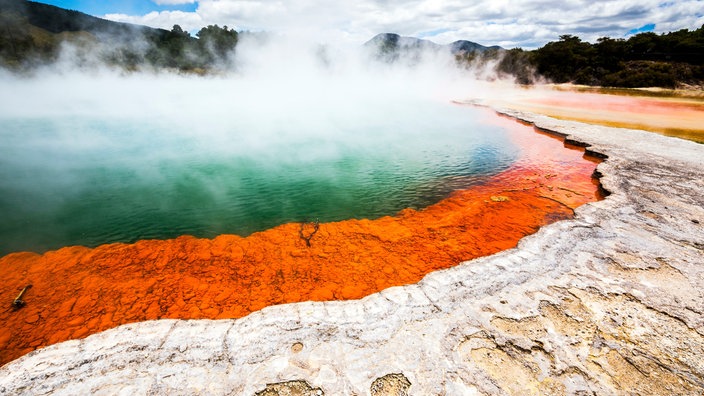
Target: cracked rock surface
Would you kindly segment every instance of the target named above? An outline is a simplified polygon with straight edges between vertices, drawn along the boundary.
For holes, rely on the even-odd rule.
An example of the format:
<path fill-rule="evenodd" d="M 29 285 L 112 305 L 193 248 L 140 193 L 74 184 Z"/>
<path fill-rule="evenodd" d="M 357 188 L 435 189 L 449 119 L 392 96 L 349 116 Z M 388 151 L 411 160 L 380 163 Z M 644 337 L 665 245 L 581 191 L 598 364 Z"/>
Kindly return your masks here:
<path fill-rule="evenodd" d="M 0 368 L 0 394 L 171 394 L 314 395 L 463 395 L 663 394 L 704 395 L 704 145 L 645 132 L 588 125 L 506 110 L 500 112 L 566 136 L 568 140 L 588 146 L 587 151 L 609 157 L 598 167 L 603 187 L 611 194 L 604 200 L 579 207 L 573 220 L 557 222 L 522 240 L 516 248 L 430 274 L 415 285 L 391 288 L 357 301 L 302 303 L 269 307 L 238 320 L 161 320 L 126 325 L 79 340 L 61 343 L 36 351 Z"/>

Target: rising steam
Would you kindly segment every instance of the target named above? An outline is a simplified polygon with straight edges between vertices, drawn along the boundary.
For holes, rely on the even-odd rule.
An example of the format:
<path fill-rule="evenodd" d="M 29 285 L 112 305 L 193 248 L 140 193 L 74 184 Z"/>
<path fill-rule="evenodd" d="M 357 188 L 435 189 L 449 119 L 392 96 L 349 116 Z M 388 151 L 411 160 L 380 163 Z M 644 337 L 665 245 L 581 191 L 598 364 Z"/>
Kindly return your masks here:
<path fill-rule="evenodd" d="M 363 48 L 343 48 L 320 44 L 302 45 L 300 41 L 280 38 L 241 40 L 226 70 L 203 76 L 175 72 L 129 71 L 109 67 L 83 53 L 78 65 L 68 46 L 59 64 L 37 69 L 32 77 L 1 74 L 0 111 L 0 210 L 2 217 L 0 254 L 21 250 L 44 250 L 70 244 L 95 245 L 106 242 L 169 237 L 185 234 L 212 236 L 221 233 L 246 234 L 285 222 L 319 217 L 323 221 L 392 214 L 401 209 L 426 205 L 480 177 L 504 169 L 515 156 L 503 134 L 477 122 L 477 111 L 450 105 L 450 100 L 477 94 L 481 87 L 467 70 L 455 67 L 452 57 L 433 54 L 412 63 L 381 63 Z"/>

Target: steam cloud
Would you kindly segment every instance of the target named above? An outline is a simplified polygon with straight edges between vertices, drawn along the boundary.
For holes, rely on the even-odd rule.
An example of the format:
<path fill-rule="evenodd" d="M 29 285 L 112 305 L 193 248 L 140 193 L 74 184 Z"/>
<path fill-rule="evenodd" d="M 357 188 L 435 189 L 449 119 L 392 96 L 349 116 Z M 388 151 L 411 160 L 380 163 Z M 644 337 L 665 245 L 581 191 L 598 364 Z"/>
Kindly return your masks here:
<path fill-rule="evenodd" d="M 478 112 L 450 105 L 449 100 L 476 94 L 482 89 L 472 73 L 456 68 L 451 57 L 426 56 L 410 65 L 377 63 L 363 48 L 341 48 L 319 45 L 301 46 L 300 41 L 278 38 L 264 42 L 253 39 L 240 42 L 230 71 L 204 76 L 149 72 L 127 73 L 90 62 L 91 68 L 78 67 L 65 55 L 61 64 L 43 68 L 30 77 L 0 74 L 0 196 L 0 210 L 3 217 L 1 254 L 19 250 L 43 250 L 76 243 L 94 245 L 100 243 L 191 234 L 209 236 L 225 232 L 244 234 L 285 221 L 300 221 L 303 214 L 313 216 L 336 205 L 353 207 L 346 217 L 387 215 L 406 206 L 437 200 L 437 178 L 491 173 L 510 162 L 516 152 L 498 149 L 505 144 L 503 135 L 477 123 Z M 360 194 L 353 183 L 372 184 L 380 195 Z M 269 202 L 246 200 L 257 193 L 272 196 Z M 264 218 L 264 224 L 246 225 L 249 217 Z M 430 162 L 443 169 L 439 175 L 427 169 Z M 277 183 L 290 185 L 288 190 L 266 187 Z M 397 192 L 389 184 L 404 184 Z M 227 217 L 231 211 L 246 214 Z M 322 179 L 324 187 L 311 184 Z M 440 148 L 446 158 L 438 158 Z"/>

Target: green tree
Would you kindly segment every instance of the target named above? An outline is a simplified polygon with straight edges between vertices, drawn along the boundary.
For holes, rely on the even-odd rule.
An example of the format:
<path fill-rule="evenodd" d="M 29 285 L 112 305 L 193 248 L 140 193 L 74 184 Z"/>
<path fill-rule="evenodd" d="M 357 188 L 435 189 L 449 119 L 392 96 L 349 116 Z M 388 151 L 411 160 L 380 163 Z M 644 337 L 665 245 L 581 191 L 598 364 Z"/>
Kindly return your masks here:
<path fill-rule="evenodd" d="M 627 60 L 638 60 L 651 59 L 655 58 L 661 48 L 658 35 L 652 32 L 643 32 L 635 35 L 628 39 L 627 44 Z"/>
<path fill-rule="evenodd" d="M 534 58 L 538 72 L 544 76 L 558 83 L 574 81 L 580 83 L 590 83 L 593 77 L 592 64 L 596 51 L 591 44 L 584 42 L 578 37 L 571 35 L 561 35 L 560 41 L 548 43 L 543 47 L 535 51 Z"/>
<path fill-rule="evenodd" d="M 212 59 L 223 61 L 227 61 L 228 57 L 235 48 L 238 42 L 238 34 L 234 29 L 230 29 L 226 26 L 220 27 L 217 25 L 210 25 L 199 30 L 196 35 L 198 37 L 201 50 L 203 54 L 210 54 Z"/>
<path fill-rule="evenodd" d="M 152 44 L 146 55 L 146 59 L 155 67 L 177 68 L 181 70 L 190 70 L 203 67 L 205 64 L 198 51 L 197 40 L 189 35 L 190 34 L 182 29 L 180 25 L 176 24 L 171 31 L 161 31 L 161 33 L 151 38 Z"/>
<path fill-rule="evenodd" d="M 626 41 L 623 39 L 614 39 L 606 37 L 602 37 L 597 40 L 597 44 L 595 46 L 596 51 L 595 66 L 601 69 L 603 73 L 608 73 L 615 72 L 621 69 L 621 63 L 623 60 L 624 54 L 626 51 Z"/>
<path fill-rule="evenodd" d="M 533 84 L 535 71 L 533 70 L 531 57 L 529 52 L 523 51 L 520 47 L 503 52 L 503 55 L 497 65 L 497 70 L 500 74 L 507 75 L 511 75 L 515 77 L 517 82 L 521 84 Z"/>

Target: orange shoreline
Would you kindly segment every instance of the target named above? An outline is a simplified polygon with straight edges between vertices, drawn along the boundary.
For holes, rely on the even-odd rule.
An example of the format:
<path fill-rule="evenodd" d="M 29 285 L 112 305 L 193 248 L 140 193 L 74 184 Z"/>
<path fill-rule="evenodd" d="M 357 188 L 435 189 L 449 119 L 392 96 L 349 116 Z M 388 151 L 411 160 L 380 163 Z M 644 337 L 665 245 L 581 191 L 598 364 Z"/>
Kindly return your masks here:
<path fill-rule="evenodd" d="M 704 97 L 700 92 L 682 93 L 652 92 L 640 90 L 593 88 L 578 87 L 569 86 L 538 86 L 523 90 L 511 90 L 505 94 L 488 99 L 487 103 L 499 107 L 504 107 L 541 114 L 555 118 L 620 128 L 627 128 L 644 130 L 704 143 Z"/>
<path fill-rule="evenodd" d="M 600 198 L 597 182 L 592 176 L 598 160 L 583 157 L 583 150 L 572 146 L 568 151 L 561 140 L 509 119 L 495 117 L 494 121 L 511 130 L 512 139 L 523 151 L 516 165 L 481 184 L 455 193 L 446 199 L 423 210 L 405 210 L 396 215 L 373 220 L 350 220 L 322 224 L 310 240 L 310 246 L 299 236 L 302 224 L 286 224 L 248 236 L 222 235 L 210 240 L 186 236 L 170 240 L 145 240 L 130 244 L 115 243 L 92 248 L 68 247 L 43 254 L 15 253 L 0 258 L 0 295 L 8 304 L 0 313 L 0 364 L 4 364 L 38 348 L 67 340 L 80 338 L 126 323 L 163 318 L 198 319 L 238 318 L 270 305 L 304 301 L 321 301 L 360 298 L 392 286 L 416 283 L 430 272 L 514 247 L 521 238 L 552 222 L 573 217 L 573 208 Z M 16 310 L 11 308 L 12 300 L 27 283 L 34 286 L 23 296 L 27 306 Z M 314 230 L 309 225 L 303 225 L 306 236 Z"/>

